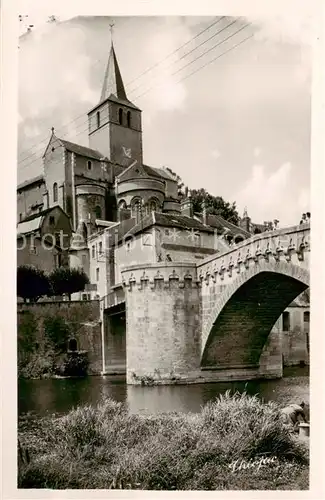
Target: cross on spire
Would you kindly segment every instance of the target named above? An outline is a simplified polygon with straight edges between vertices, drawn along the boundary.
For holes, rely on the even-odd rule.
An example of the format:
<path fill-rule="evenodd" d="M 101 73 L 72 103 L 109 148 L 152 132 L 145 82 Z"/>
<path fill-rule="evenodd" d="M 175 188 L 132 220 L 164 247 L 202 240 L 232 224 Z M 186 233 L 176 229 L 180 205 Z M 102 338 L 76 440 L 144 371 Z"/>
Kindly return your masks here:
<path fill-rule="evenodd" d="M 113 45 L 113 29 L 115 25 L 113 21 L 112 23 L 109 24 L 110 28 L 111 38 L 111 42 Z"/>

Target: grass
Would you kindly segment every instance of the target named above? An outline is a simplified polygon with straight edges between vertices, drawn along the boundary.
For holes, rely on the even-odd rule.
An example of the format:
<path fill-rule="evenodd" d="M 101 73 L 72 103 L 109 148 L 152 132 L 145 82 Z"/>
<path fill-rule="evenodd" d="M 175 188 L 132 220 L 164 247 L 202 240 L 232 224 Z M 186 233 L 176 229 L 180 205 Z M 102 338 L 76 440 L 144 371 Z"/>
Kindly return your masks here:
<path fill-rule="evenodd" d="M 125 406 L 110 400 L 101 401 L 96 407 L 88 406 L 79 407 L 63 417 L 50 417 L 35 421 L 23 420 L 19 422 L 19 437 L 22 448 L 28 449 L 29 463 L 20 464 L 18 475 L 18 488 L 85 489 L 203 490 L 293 490 L 308 489 L 309 474 L 307 446 L 292 434 L 282 421 L 278 405 L 272 402 L 265 404 L 254 396 L 227 393 L 203 407 L 200 414 L 130 415 Z M 251 464 L 262 457 L 272 458 L 272 463 L 259 467 Z M 231 466 L 237 459 L 238 468 L 234 471 Z"/>

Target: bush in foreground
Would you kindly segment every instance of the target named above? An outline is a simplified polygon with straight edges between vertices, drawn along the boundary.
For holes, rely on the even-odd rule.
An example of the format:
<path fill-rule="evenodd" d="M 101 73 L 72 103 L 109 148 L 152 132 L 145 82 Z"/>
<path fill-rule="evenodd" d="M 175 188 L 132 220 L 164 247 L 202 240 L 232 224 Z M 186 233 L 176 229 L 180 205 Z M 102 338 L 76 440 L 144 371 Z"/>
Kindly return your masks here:
<path fill-rule="evenodd" d="M 31 426 L 22 423 L 19 434 L 22 447 L 28 447 L 30 462 L 19 467 L 18 484 L 20 488 L 48 488 L 57 489 L 78 488 L 105 489 L 201 490 L 252 489 L 256 490 L 275 489 L 308 489 L 308 449 L 294 437 L 281 420 L 278 406 L 274 403 L 264 404 L 255 397 L 237 394 L 233 396 L 226 394 L 205 406 L 199 414 L 169 414 L 148 416 L 140 415 L 130 415 L 122 404 L 109 400 L 103 401 L 96 407 L 86 406 L 77 408 L 65 416 L 44 419 Z M 262 457 L 270 458 L 267 464 L 258 466 Z"/>

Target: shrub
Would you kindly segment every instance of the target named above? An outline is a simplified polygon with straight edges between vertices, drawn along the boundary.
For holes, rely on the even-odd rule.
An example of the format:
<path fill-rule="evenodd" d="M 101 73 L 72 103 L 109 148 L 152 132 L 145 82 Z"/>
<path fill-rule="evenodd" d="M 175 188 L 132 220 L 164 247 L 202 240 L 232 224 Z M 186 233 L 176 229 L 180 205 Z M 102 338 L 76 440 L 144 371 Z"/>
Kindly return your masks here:
<path fill-rule="evenodd" d="M 67 343 L 71 332 L 69 326 L 62 317 L 58 316 L 48 316 L 44 318 L 43 324 L 44 332 L 45 336 L 49 342 L 53 345 L 54 349 L 60 352 L 65 351 L 67 347 Z"/>
<path fill-rule="evenodd" d="M 75 352 L 70 352 L 65 355 L 58 369 L 59 374 L 65 376 L 73 376 L 82 377 L 87 375 L 88 371 L 89 364 L 88 353 L 86 352 L 81 352 L 73 351 Z"/>
<path fill-rule="evenodd" d="M 264 404 L 254 397 L 226 394 L 203 408 L 200 414 L 130 415 L 125 406 L 110 400 L 103 401 L 95 407 L 89 406 L 79 407 L 63 417 L 41 421 L 38 431 L 35 425 L 31 431 L 24 430 L 20 432 L 22 444 L 30 443 L 30 464 L 19 469 L 19 485 L 24 488 L 61 488 L 182 490 L 193 489 L 295 489 L 297 484 L 299 489 L 308 489 L 308 461 L 307 450 L 287 429 L 280 418 L 280 410 L 275 403 Z M 233 460 L 255 460 L 263 456 L 275 457 L 275 462 L 265 467 L 236 470 L 235 474 L 230 466 Z"/>

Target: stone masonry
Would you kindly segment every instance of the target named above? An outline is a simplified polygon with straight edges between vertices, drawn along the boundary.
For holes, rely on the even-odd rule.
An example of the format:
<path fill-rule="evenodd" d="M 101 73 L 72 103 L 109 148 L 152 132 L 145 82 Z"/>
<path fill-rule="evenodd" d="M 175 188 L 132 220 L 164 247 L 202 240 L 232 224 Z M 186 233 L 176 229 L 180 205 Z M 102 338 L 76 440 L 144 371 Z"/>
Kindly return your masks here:
<path fill-rule="evenodd" d="M 121 270 L 126 298 L 126 318 L 127 382 L 131 384 L 142 383 L 176 383 L 203 382 L 209 380 L 225 380 L 282 377 L 282 358 L 280 338 L 276 331 L 269 335 L 276 320 L 293 299 L 309 286 L 309 224 L 257 235 L 226 252 L 208 258 L 198 263 L 164 263 L 133 265 Z"/>

